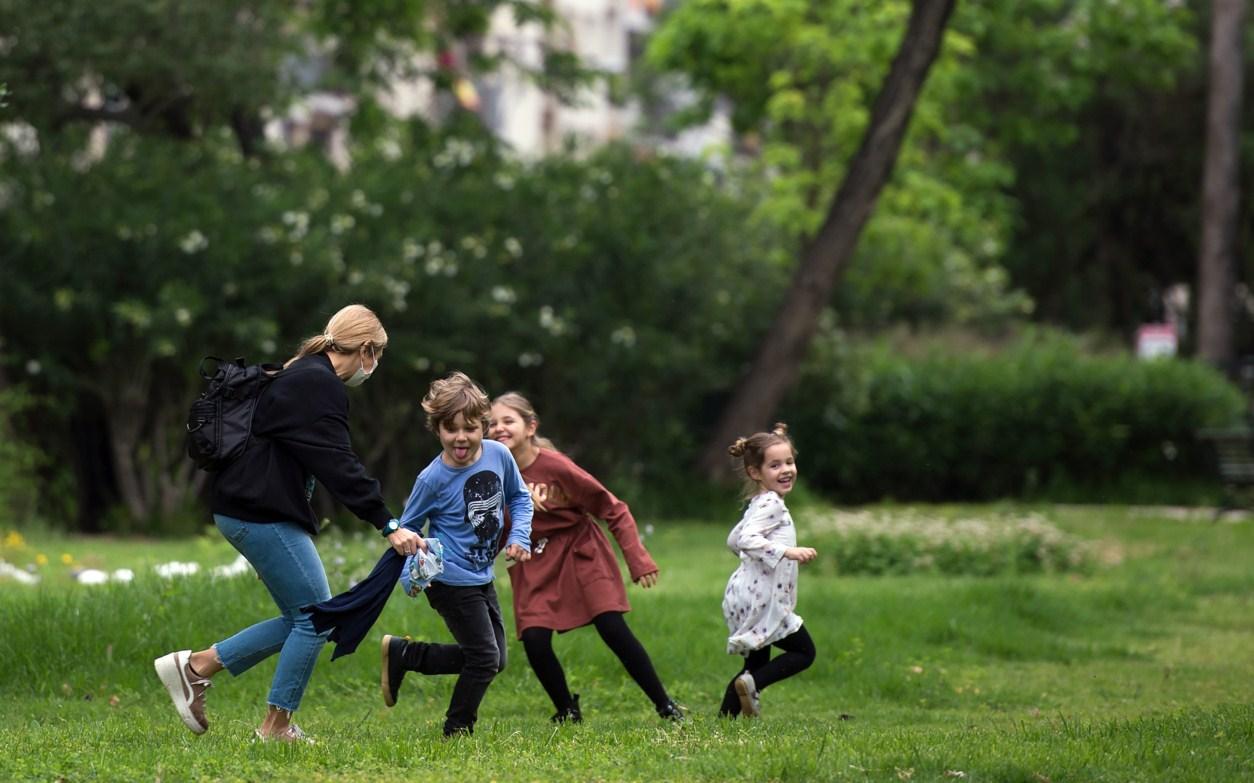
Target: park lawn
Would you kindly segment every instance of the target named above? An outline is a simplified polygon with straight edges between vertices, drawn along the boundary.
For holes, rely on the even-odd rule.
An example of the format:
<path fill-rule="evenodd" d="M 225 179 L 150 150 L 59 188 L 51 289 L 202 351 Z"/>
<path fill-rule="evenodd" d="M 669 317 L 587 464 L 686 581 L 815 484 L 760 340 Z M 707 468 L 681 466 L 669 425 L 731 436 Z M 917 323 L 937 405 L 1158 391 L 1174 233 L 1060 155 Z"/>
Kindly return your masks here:
<path fill-rule="evenodd" d="M 632 623 L 673 696 L 692 710 L 684 726 L 663 724 L 590 628 L 556 638 L 556 648 L 584 708 L 584 725 L 553 727 L 548 702 L 514 641 L 509 666 L 488 691 L 475 737 L 446 743 L 438 737 L 452 679 L 407 677 L 397 707 L 385 709 L 378 694 L 378 637 L 385 632 L 448 640 L 447 630 L 426 604 L 397 594 L 359 652 L 332 663 L 325 651 L 297 719 L 319 742 L 306 748 L 251 743 L 274 663 L 270 661 L 237 679 L 222 675 L 209 693 L 210 733 L 195 738 L 178 721 L 151 669 L 151 658 L 174 648 L 204 645 L 272 613 L 266 592 L 251 575 L 216 581 L 205 575 L 166 580 L 150 574 L 157 561 L 197 559 L 207 567 L 231 562 L 234 552 L 211 536 L 179 542 L 109 542 L 29 532 L 23 546 L 50 555 L 39 587 L 0 582 L 0 779 L 7 780 L 754 780 L 1003 780 L 1007 781 L 1250 780 L 1254 770 L 1254 524 L 1122 507 L 1045 507 L 1030 509 L 1103 551 L 1103 565 L 1079 575 L 845 577 L 829 564 L 803 568 L 799 608 L 820 652 L 813 669 L 764 691 L 762 720 L 722 721 L 713 716 L 723 688 L 738 664 L 723 652 L 722 588 L 735 563 L 722 544 L 731 523 L 659 523 L 647 542 L 662 568 L 662 582 L 651 592 L 631 588 Z M 335 590 L 365 573 L 381 547 L 374 536 L 331 535 L 319 543 Z M 76 585 L 67 574 L 93 557 L 93 568 L 134 568 L 132 584 Z M 1005 506 L 933 510 L 941 514 L 998 516 Z M 508 581 L 502 570 L 498 588 L 510 624 Z M 796 513 L 805 544 L 807 511 Z"/>

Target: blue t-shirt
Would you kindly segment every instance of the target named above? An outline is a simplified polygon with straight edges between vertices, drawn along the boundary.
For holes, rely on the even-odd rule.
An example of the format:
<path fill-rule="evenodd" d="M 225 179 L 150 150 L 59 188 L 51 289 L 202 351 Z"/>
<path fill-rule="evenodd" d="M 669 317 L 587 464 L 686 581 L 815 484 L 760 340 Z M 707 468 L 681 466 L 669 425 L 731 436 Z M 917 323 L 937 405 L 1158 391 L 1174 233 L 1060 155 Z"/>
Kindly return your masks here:
<path fill-rule="evenodd" d="M 444 572 L 434 581 L 457 586 L 485 585 L 494 580 L 492 568 L 505 518 L 504 509 L 508 504 L 512 528 L 506 545 L 517 544 L 529 551 L 533 508 L 530 494 L 513 457 L 507 447 L 493 440 L 483 440 L 480 458 L 465 468 L 448 467 L 439 455 L 418 475 L 400 520 L 402 525 L 420 533 L 424 522 L 429 522 L 427 536 L 439 539 L 444 549 Z"/>

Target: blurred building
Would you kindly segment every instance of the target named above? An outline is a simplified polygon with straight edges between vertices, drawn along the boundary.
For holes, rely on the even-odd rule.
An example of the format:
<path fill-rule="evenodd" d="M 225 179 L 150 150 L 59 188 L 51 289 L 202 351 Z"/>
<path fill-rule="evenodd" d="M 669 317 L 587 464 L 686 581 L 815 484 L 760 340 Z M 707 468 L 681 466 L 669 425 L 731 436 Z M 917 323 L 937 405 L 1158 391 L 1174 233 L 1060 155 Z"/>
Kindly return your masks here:
<path fill-rule="evenodd" d="M 657 117 L 648 117 L 625 87 L 664 6 L 663 0 L 548 0 L 560 21 L 547 31 L 538 24 L 517 25 L 509 8 L 497 9 L 487 33 L 481 39 L 460 42 L 455 49 L 424 58 L 415 65 L 424 76 L 395 82 L 383 102 L 398 117 L 421 116 L 438 123 L 457 107 L 477 113 L 486 126 L 522 157 L 538 157 L 570 146 L 585 148 L 628 137 L 682 154 L 697 155 L 713 145 L 727 144 L 731 137 L 728 113 L 720 110 L 706 126 L 678 133 L 666 133 Z M 336 164 L 347 165 L 343 123 L 354 107 L 350 103 L 325 94 L 316 94 L 271 128 L 271 136 L 285 138 L 291 143 L 322 142 Z M 547 51 L 572 52 L 584 66 L 602 75 L 566 103 L 540 87 L 526 72 L 541 72 Z M 501 58 L 504 64 L 492 73 L 472 76 L 467 64 L 477 55 Z M 671 86 L 661 102 L 660 112 L 680 107 L 692 99 L 678 84 Z M 452 89 L 436 90 L 437 78 Z"/>

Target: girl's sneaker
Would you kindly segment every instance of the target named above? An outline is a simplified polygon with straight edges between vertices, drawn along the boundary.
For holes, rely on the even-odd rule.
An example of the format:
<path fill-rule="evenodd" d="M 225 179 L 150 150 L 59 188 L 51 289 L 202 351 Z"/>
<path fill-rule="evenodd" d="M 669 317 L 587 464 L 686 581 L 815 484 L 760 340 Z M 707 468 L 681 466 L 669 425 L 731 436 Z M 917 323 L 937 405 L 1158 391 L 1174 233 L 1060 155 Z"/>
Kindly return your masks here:
<path fill-rule="evenodd" d="M 555 713 L 551 718 L 551 722 L 558 723 L 582 723 L 582 716 L 579 704 L 579 694 L 573 694 L 571 704 Z"/>
<path fill-rule="evenodd" d="M 760 717 L 760 697 L 752 673 L 744 672 L 734 680 L 734 687 L 739 698 L 741 707 L 741 715 L 748 717 Z"/>
<path fill-rule="evenodd" d="M 204 713 L 205 692 L 211 685 L 210 680 L 196 674 L 190 667 L 191 650 L 183 650 L 170 653 L 154 660 L 154 668 L 171 699 L 183 723 L 196 734 L 203 734 L 208 728 L 208 722 Z"/>
<path fill-rule="evenodd" d="M 662 707 L 657 709 L 658 714 L 661 718 L 677 723 L 682 723 L 685 719 L 685 708 L 672 700 L 670 700 Z"/>

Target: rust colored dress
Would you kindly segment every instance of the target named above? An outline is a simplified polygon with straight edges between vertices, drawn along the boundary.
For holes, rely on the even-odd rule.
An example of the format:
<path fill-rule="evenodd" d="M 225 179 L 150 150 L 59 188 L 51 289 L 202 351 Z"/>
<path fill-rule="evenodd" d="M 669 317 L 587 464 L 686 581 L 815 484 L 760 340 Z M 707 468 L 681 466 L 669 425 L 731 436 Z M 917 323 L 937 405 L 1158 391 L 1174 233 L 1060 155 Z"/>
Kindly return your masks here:
<path fill-rule="evenodd" d="M 597 519 L 604 519 L 623 553 L 633 580 L 659 569 L 639 539 L 636 523 L 627 505 L 562 453 L 541 448 L 535 461 L 521 472 L 527 484 L 548 484 L 551 496 L 547 511 L 535 510 L 531 530 L 532 559 L 509 566 L 517 634 L 534 627 L 565 631 L 589 624 L 597 615 L 607 612 L 626 612 L 631 610 L 615 554 Z M 540 541 L 547 538 L 541 553 L 535 554 Z"/>

